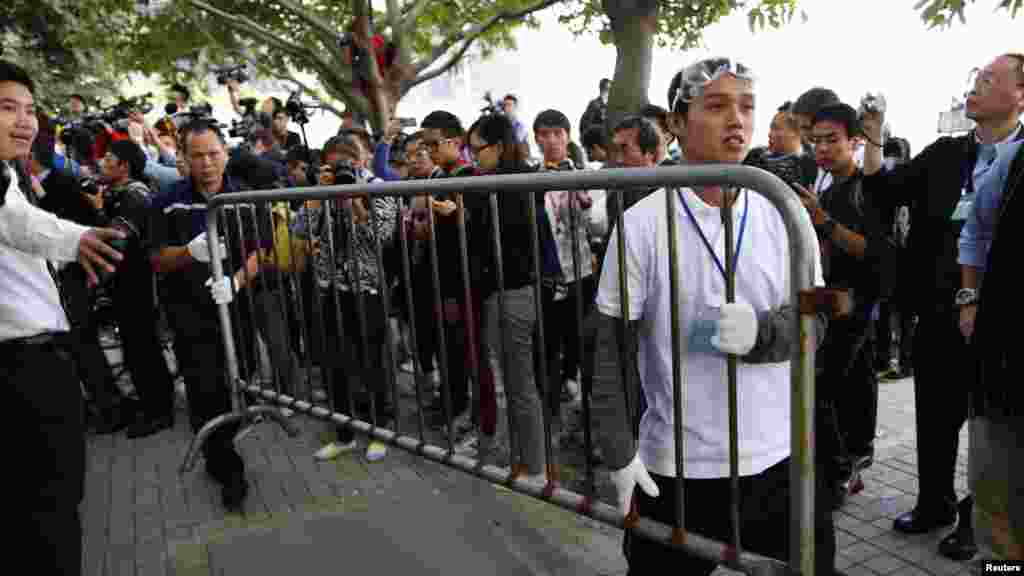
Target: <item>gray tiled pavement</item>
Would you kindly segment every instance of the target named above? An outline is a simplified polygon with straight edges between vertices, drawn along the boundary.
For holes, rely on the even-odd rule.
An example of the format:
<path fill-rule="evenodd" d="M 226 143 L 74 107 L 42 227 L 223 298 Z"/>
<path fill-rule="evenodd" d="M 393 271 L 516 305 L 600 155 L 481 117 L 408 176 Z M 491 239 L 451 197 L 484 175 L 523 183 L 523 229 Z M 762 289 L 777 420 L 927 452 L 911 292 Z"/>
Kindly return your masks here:
<path fill-rule="evenodd" d="M 624 575 L 618 531 L 500 489 L 393 449 L 383 462 L 367 463 L 361 454 L 342 457 L 331 463 L 317 463 L 311 458 L 323 435 L 324 425 L 305 421 L 303 436 L 293 440 L 266 424 L 240 442 L 253 488 L 242 514 L 225 514 L 219 506 L 219 495 L 200 470 L 179 478 L 176 472 L 191 437 L 182 414 L 174 430 L 134 442 L 121 436 L 90 437 L 84 510 L 84 575 L 278 575 L 286 564 L 296 576 L 335 561 L 338 567 L 385 561 L 421 567 L 420 573 L 444 573 L 439 567 L 446 560 L 473 573 L 489 573 L 487 558 L 503 559 L 492 573 Z M 912 507 L 916 490 L 912 382 L 905 380 L 882 384 L 879 402 L 879 432 L 875 465 L 865 473 L 866 489 L 836 515 L 840 567 L 851 576 L 883 574 L 948 576 L 969 573 L 966 565 L 945 560 L 934 552 L 944 532 L 907 538 L 891 531 L 892 518 Z M 368 533 L 386 534 L 385 516 L 402 525 L 402 534 L 429 533 L 430 547 L 374 547 Z M 965 490 L 967 432 L 963 432 L 958 464 L 957 490 Z M 337 533 L 337 540 L 323 536 Z"/>

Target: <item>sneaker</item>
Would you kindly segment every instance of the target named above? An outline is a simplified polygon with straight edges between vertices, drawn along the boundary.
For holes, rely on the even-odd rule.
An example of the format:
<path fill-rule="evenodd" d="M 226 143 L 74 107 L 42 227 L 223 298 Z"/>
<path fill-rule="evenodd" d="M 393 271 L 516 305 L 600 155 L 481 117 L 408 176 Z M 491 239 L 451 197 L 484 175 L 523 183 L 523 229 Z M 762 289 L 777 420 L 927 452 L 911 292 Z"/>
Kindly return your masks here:
<path fill-rule="evenodd" d="M 294 411 L 292 409 L 288 408 L 282 408 L 281 407 L 280 412 L 285 418 L 290 418 L 294 415 Z"/>
<path fill-rule="evenodd" d="M 415 370 L 414 362 L 410 359 L 400 364 L 399 368 L 402 372 L 412 374 Z"/>
<path fill-rule="evenodd" d="M 314 454 L 314 459 L 321 461 L 327 461 L 332 460 L 343 454 L 354 451 L 358 446 L 355 439 L 347 443 L 332 442 L 325 445 Z"/>
<path fill-rule="evenodd" d="M 565 380 L 562 392 L 561 401 L 567 403 L 574 403 L 579 399 L 580 391 L 580 387 L 577 380 L 571 379 Z"/>
<path fill-rule="evenodd" d="M 372 440 L 367 447 L 366 454 L 366 459 L 371 462 L 379 461 L 387 455 L 387 445 L 377 440 Z"/>

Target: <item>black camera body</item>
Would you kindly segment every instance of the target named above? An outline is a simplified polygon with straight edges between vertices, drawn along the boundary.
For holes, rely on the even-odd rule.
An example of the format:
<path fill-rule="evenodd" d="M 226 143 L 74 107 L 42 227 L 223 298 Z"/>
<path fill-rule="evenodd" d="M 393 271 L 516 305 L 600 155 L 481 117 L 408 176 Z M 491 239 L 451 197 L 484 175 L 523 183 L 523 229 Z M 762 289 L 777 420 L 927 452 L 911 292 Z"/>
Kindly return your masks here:
<path fill-rule="evenodd" d="M 215 69 L 216 80 L 219 85 L 226 85 L 230 80 L 234 80 L 240 84 L 248 82 L 250 78 L 249 77 L 246 64 L 241 64 L 231 67 Z"/>
<path fill-rule="evenodd" d="M 331 166 L 331 170 L 334 176 L 334 185 L 345 185 L 354 184 L 358 181 L 357 170 L 350 160 L 338 160 Z"/>

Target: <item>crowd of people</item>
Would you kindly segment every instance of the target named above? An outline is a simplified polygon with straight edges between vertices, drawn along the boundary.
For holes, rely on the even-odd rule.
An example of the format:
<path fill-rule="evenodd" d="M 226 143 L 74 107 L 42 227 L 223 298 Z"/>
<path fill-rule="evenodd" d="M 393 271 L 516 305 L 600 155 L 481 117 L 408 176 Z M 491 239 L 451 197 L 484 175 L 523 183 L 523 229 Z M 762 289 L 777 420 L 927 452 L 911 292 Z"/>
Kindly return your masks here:
<path fill-rule="evenodd" d="M 304 146 L 282 101 L 268 97 L 260 107 L 269 121 L 250 125 L 240 146 L 230 146 L 221 124 L 194 109 L 185 86 L 174 85 L 175 112 L 149 126 L 140 111 L 95 132 L 58 124 L 34 103 L 34 81 L 16 65 L 0 61 L 0 270 L 0 364 L 15 394 L 16 461 L 31 463 L 18 477 L 27 544 L 47 543 L 54 573 L 78 574 L 86 428 L 138 438 L 161 433 L 175 424 L 174 375 L 163 354 L 162 333 L 169 329 L 193 432 L 232 407 L 219 305 L 229 305 L 241 379 L 253 378 L 265 356 L 283 393 L 327 402 L 333 410 L 389 427 L 401 396 L 413 399 L 462 454 L 483 457 L 504 446 L 511 472 L 543 484 L 553 479 L 546 444 L 571 445 L 589 426 L 597 441 L 588 457 L 608 468 L 624 516 L 634 499 L 640 516 L 673 524 L 676 476 L 685 477 L 686 530 L 728 542 L 731 498 L 726 360 L 738 356 L 740 512 L 744 549 L 783 560 L 789 557 L 790 359 L 796 341 L 786 227 L 779 213 L 758 193 L 721 186 L 399 197 L 371 195 L 229 207 L 222 212 L 221 244 L 213 246 L 206 230 L 209 198 L 225 192 L 503 174 L 710 164 L 748 164 L 770 171 L 792 186 L 814 225 L 814 285 L 851 290 L 854 310 L 843 318 L 819 314 L 816 410 L 815 574 L 837 574 L 832 513 L 863 485 L 862 471 L 873 464 L 879 378 L 914 376 L 919 480 L 918 504 L 893 522 L 893 530 L 914 535 L 958 524 L 939 546 L 945 556 L 1021 559 L 1022 490 L 1013 473 L 1022 421 L 1009 338 L 1018 315 L 1010 285 L 1014 227 L 1024 166 L 1024 56 L 1004 53 L 979 71 L 967 90 L 966 111 L 977 126 L 969 135 L 940 138 L 917 155 L 888 132 L 884 106 L 870 98 L 855 109 L 826 88 L 814 87 L 777 108 L 765 148 L 752 146 L 757 83 L 768 81 L 732 58 L 707 58 L 683 67 L 672 77 L 664 108 L 651 104 L 623 118 L 608 118 L 606 79 L 575 131 L 563 111 L 544 109 L 526 128 L 511 94 L 467 126 L 451 111 L 435 110 L 408 133 L 396 117 L 379 135 L 349 120 L 317 151 Z M 219 485 L 225 509 L 238 510 L 249 492 L 244 463 L 233 443 L 239 426 L 227 424 L 204 442 L 205 471 Z M 627 530 L 624 550 L 632 575 L 650 572 L 667 563 L 710 575 L 715 565 Z M 135 394 L 119 388 L 100 346 L 99 293 L 110 303 Z M 959 430 L 970 418 L 972 495 L 958 502 L 953 488 Z M 682 461 L 676 459 L 672 369 L 679 356 L 687 367 Z M 352 428 L 341 425 L 313 457 L 327 461 L 360 448 Z M 733 217 L 735 299 L 727 299 L 724 208 Z M 678 295 L 666 265 L 672 228 L 681 246 Z M 418 376 L 421 386 L 386 384 L 394 366 Z M 592 406 L 592 422 L 562 417 L 585 399 Z M 682 347 L 674 349 L 670 310 L 678 301 Z M 387 445 L 372 439 L 365 447 L 370 461 L 387 457 Z M 302 362 L 318 366 L 320 379 L 308 390 Z M 69 102 L 70 118 L 87 113 L 84 97 Z M 507 438 L 497 422 L 502 404 L 510 417 Z M 224 260 L 225 277 L 212 275 L 214 257 Z M 667 214 L 665 194 L 675 195 L 677 214 Z M 539 150 L 539 162 L 530 154 L 530 131 Z M 228 86 L 240 114 L 237 83 Z"/>

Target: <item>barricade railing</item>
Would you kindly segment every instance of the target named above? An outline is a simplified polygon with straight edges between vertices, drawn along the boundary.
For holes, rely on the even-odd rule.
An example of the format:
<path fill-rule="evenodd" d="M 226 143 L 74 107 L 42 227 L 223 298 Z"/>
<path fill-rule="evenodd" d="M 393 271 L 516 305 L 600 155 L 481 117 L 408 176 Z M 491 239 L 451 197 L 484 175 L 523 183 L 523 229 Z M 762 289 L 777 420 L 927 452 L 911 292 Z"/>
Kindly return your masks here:
<path fill-rule="evenodd" d="M 611 525 L 636 531 L 652 539 L 750 574 L 814 574 L 814 397 L 815 316 L 823 298 L 812 287 L 815 260 L 813 230 L 806 211 L 786 183 L 761 169 L 732 165 L 555 172 L 331 186 L 222 194 L 211 198 L 207 217 L 214 278 L 245 268 L 261 288 L 240 290 L 233 303 L 218 306 L 234 410 L 208 421 L 194 436 L 180 471 L 193 469 L 200 447 L 214 430 L 234 421 L 243 424 L 240 434 L 267 418 L 295 436 L 300 429 L 281 412 L 282 407 L 339 425 L 396 447 Z M 790 259 L 790 304 L 796 308 L 791 366 L 790 552 L 788 564 L 742 550 L 741 541 L 737 421 L 736 356 L 727 360 L 732 535 L 728 543 L 685 532 L 683 442 L 685 391 L 679 308 L 680 278 L 675 217 L 667 218 L 673 355 L 672 376 L 676 469 L 675 520 L 672 527 L 630 514 L 624 520 L 614 507 L 595 499 L 589 395 L 582 395 L 585 484 L 583 495 L 559 485 L 559 467 L 552 450 L 550 387 L 559 384 L 548 379 L 542 299 L 541 244 L 536 193 L 563 190 L 609 190 L 623 207 L 624 190 L 722 185 L 750 189 L 766 197 L 779 211 L 787 229 Z M 542 409 L 547 484 L 528 480 L 515 448 L 518 432 L 509 406 L 510 470 L 456 452 L 449 373 L 454 360 L 447 355 L 445 321 L 448 314 L 442 293 L 439 261 L 438 238 L 440 231 L 433 207 L 426 208 L 426 245 L 432 287 L 414 286 L 410 254 L 412 245 L 405 219 L 411 199 L 448 196 L 456 199 L 455 225 L 459 247 L 461 318 L 465 325 L 474 415 L 481 421 L 480 351 L 488 348 L 469 344 L 476 342 L 475 295 L 470 280 L 471 259 L 463 195 L 488 195 L 489 233 L 496 271 L 499 336 L 494 343 L 501 372 L 506 380 L 506 291 L 498 194 L 527 194 L 533 296 L 536 350 Z M 385 330 L 392 307 L 381 238 L 391 231 L 401 252 L 400 285 L 409 320 L 417 404 L 416 437 L 404 431 L 396 364 L 389 338 L 382 351 L 370 350 L 365 297 L 380 297 Z M 390 430 L 377 421 L 379 394 L 369 393 L 369 422 L 357 418 L 352 386 L 346 386 L 350 414 L 337 412 L 325 359 L 330 353 L 323 317 L 332 317 L 338 340 L 349 330 L 358 329 L 359 362 L 367 369 L 372 354 L 383 353 L 383 377 L 391 392 L 395 426 Z M 426 441 L 423 406 L 426 384 L 418 353 L 414 292 L 431 288 L 442 405 L 447 422 L 443 448 Z M 618 259 L 621 334 L 628 333 L 629 305 L 622 209 L 614 221 L 618 250 L 604 257 Z M 308 208 L 298 212 L 306 233 L 304 239 L 281 233 L 274 203 L 301 202 Z M 330 279 L 323 293 L 314 278 L 311 292 L 304 290 L 298 261 L 324 257 Z M 731 204 L 726 202 L 722 212 L 726 238 L 727 302 L 735 301 Z M 576 201 L 569 201 L 575 279 L 582 277 L 577 232 L 581 218 Z M 578 280 L 574 289 L 579 362 L 584 363 L 583 295 Z M 367 240 L 356 241 L 368 223 L 378 273 L 362 275 Z M 342 281 L 355 282 L 355 310 L 341 310 Z M 624 338 L 619 339 L 623 383 L 631 382 L 631 357 Z M 321 358 L 320 383 L 326 387 L 327 407 L 315 397 L 314 356 Z M 666 193 L 666 215 L 676 215 L 676 193 Z M 253 379 L 269 357 L 270 378 Z M 228 254 L 222 263 L 218 239 L 225 237 Z M 345 312 L 357 315 L 356 327 L 342 321 Z M 351 219 L 348 223 L 333 221 L 338 216 Z"/>

